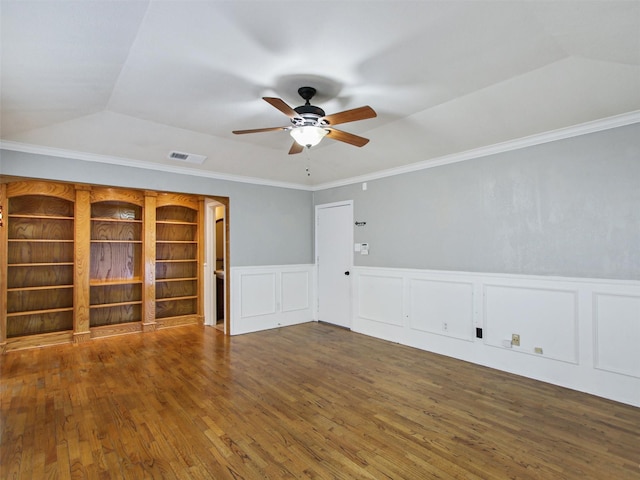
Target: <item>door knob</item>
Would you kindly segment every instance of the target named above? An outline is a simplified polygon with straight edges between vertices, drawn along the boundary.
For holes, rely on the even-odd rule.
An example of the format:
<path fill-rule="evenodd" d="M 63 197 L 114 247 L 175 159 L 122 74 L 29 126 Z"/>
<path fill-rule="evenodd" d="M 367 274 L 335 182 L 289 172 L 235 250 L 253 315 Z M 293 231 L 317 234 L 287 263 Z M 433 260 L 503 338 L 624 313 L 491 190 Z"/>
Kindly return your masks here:
<path fill-rule="evenodd" d="M 345 271 L 344 274 L 348 276 L 350 275 L 350 272 L 349 271 Z"/>

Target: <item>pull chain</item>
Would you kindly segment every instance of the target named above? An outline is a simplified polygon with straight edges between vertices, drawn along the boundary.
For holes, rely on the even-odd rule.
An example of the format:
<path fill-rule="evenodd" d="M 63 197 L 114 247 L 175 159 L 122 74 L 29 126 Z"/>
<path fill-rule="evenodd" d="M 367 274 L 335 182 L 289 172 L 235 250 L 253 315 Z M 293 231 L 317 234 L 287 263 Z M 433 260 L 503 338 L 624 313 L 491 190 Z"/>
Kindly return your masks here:
<path fill-rule="evenodd" d="M 310 162 L 310 155 L 309 151 L 310 149 L 309 147 L 305 147 L 306 157 L 306 168 L 305 168 L 307 176 L 309 177 L 311 176 L 310 167 L 309 168 Z"/>

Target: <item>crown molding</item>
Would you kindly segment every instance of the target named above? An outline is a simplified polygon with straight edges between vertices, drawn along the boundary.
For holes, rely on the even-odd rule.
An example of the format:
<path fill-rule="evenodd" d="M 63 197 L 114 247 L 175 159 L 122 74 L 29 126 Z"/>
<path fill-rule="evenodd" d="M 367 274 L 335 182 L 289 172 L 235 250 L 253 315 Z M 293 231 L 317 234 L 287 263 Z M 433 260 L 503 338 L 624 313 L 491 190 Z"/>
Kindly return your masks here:
<path fill-rule="evenodd" d="M 109 164 L 209 178 L 226 181 L 309 191 L 317 191 L 369 181 L 479 158 L 588 134 L 638 123 L 640 123 L 640 110 L 627 113 L 525 137 L 479 148 L 434 158 L 399 167 L 313 186 L 302 184 L 275 181 L 258 178 L 204 171 L 185 167 L 179 167 L 123 158 L 28 144 L 10 141 L 0 141 L 0 149 Z"/>
<path fill-rule="evenodd" d="M 308 185 L 274 181 L 260 178 L 206 171 L 185 167 L 180 167 L 118 157 L 76 151 L 10 141 L 0 140 L 0 149 L 32 154 L 43 155 L 85 161 L 110 164 L 143 169 L 208 178 L 227 181 L 291 189 L 310 190 Z"/>
<path fill-rule="evenodd" d="M 458 153 L 443 156 L 395 168 L 379 171 L 364 175 L 318 185 L 311 188 L 313 191 L 317 191 L 364 182 L 450 164 L 479 158 L 570 138 L 634 124 L 640 122 L 640 109 L 632 112 L 605 118 L 555 130 L 503 142 Z"/>

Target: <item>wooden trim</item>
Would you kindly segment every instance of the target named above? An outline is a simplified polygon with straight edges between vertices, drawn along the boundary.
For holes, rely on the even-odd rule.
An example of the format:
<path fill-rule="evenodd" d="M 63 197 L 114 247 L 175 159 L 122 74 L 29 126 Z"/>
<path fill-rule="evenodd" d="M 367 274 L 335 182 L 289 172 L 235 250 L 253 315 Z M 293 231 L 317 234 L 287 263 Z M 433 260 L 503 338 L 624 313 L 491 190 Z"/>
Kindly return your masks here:
<path fill-rule="evenodd" d="M 7 187 L 7 197 L 10 198 L 15 196 L 30 195 L 36 195 L 53 196 L 65 199 L 71 202 L 74 202 L 76 197 L 75 188 L 73 184 L 58 183 L 42 181 L 19 181 L 15 182 L 9 183 Z"/>
<path fill-rule="evenodd" d="M 224 331 L 226 335 L 230 335 L 231 330 L 230 319 L 231 302 L 230 287 L 231 283 L 230 276 L 230 216 L 230 197 L 212 196 L 206 197 L 212 199 L 223 205 L 225 209 L 225 246 L 224 244 L 225 254 L 224 268 L 225 274 L 224 282 L 225 294 L 225 304 L 224 327 Z"/>
<path fill-rule="evenodd" d="M 231 307 L 231 279 L 230 256 L 230 199 L 225 197 L 225 202 L 223 202 L 225 206 L 225 273 L 224 277 L 225 299 L 224 331 L 229 337 L 231 330 L 231 313 L 230 315 Z"/>
<path fill-rule="evenodd" d="M 203 324 L 203 317 L 199 315 L 184 315 L 186 316 L 169 317 L 157 319 L 156 324 L 158 329 L 180 326 L 186 325 Z"/>
<path fill-rule="evenodd" d="M 198 233 L 197 231 L 198 245 L 197 258 L 199 267 L 197 270 L 197 306 L 196 310 L 197 314 L 200 319 L 204 319 L 204 272 L 205 254 L 204 233 L 205 217 L 204 198 L 200 197 L 198 201 Z"/>
<path fill-rule="evenodd" d="M 13 351 L 34 348 L 71 343 L 74 341 L 73 336 L 73 332 L 69 331 L 65 331 L 61 332 L 46 333 L 6 339 L 5 353 Z"/>
<path fill-rule="evenodd" d="M 142 332 L 144 333 L 153 332 L 157 330 L 158 328 L 157 323 L 158 322 L 155 321 L 147 323 L 142 323 Z"/>
<path fill-rule="evenodd" d="M 74 334 L 87 336 L 89 331 L 90 307 L 90 244 L 91 224 L 90 201 L 90 191 L 84 187 L 76 190 L 75 208 L 74 267 Z"/>
<path fill-rule="evenodd" d="M 3 226 L 0 227 L 0 278 L 7 279 L 8 271 L 7 247 L 8 243 L 8 230 L 7 226 L 8 212 L 7 184 L 0 184 L 0 205 L 3 209 Z M 0 350 L 4 350 L 6 344 L 7 308 L 7 294 L 6 281 L 3 281 L 0 290 Z"/>
<path fill-rule="evenodd" d="M 142 326 L 141 322 L 129 322 L 131 323 L 126 323 L 110 325 L 106 325 L 97 327 L 92 327 L 90 330 L 90 335 L 92 339 L 125 334 L 142 332 Z"/>
<path fill-rule="evenodd" d="M 161 207 L 169 205 L 173 205 L 186 207 L 195 210 L 199 209 L 200 200 L 197 196 L 189 194 L 169 193 L 159 193 L 157 199 L 157 207 Z"/>
<path fill-rule="evenodd" d="M 155 301 L 156 285 L 155 280 L 156 258 L 156 221 L 157 193 L 145 191 L 145 200 L 143 212 L 144 223 L 143 230 L 143 250 L 142 255 L 144 263 L 143 271 L 142 312 L 143 332 L 152 331 L 156 330 L 155 307 Z"/>
<path fill-rule="evenodd" d="M 86 332 L 76 333 L 73 334 L 73 342 L 77 344 L 86 342 L 90 340 L 91 339 L 91 335 L 89 331 Z"/>
<path fill-rule="evenodd" d="M 106 201 L 120 201 L 134 204 L 142 207 L 144 204 L 144 195 L 142 192 L 132 189 L 109 188 L 95 187 L 91 189 L 91 203 Z"/>

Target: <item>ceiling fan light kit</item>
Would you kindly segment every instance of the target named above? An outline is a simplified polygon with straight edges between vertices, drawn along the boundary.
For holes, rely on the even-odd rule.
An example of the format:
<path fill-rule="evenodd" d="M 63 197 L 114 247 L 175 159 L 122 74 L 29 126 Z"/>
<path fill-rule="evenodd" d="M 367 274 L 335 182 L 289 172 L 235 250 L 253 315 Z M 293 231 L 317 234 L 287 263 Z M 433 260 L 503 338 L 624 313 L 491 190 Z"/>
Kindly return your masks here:
<path fill-rule="evenodd" d="M 290 129 L 290 134 L 299 145 L 309 148 L 318 144 L 328 134 L 328 130 L 318 126 L 303 126 Z"/>
<path fill-rule="evenodd" d="M 304 105 L 292 108 L 279 98 L 269 97 L 262 97 L 265 101 L 289 117 L 292 126 L 274 127 L 233 131 L 234 134 L 243 134 L 284 130 L 289 132 L 295 141 L 288 154 L 296 154 L 301 152 L 305 146 L 309 148 L 318 144 L 326 136 L 338 141 L 361 147 L 368 143 L 368 139 L 346 132 L 335 129 L 333 125 L 377 117 L 376 113 L 369 105 L 329 115 L 325 114 L 324 110 L 319 107 L 310 104 L 310 100 L 317 93 L 315 88 L 306 86 L 298 88 L 298 93 L 305 101 Z"/>

